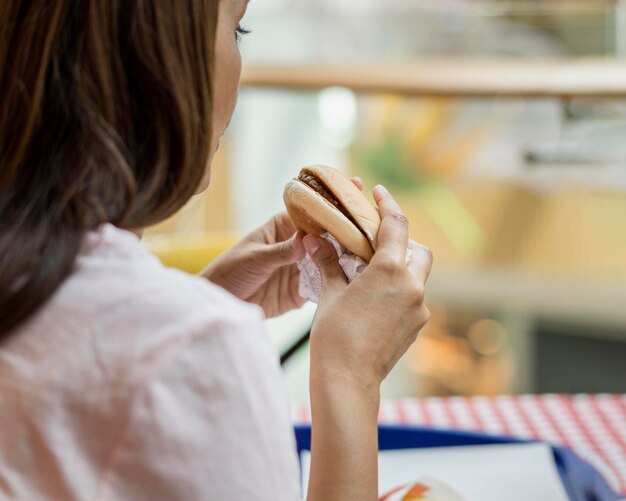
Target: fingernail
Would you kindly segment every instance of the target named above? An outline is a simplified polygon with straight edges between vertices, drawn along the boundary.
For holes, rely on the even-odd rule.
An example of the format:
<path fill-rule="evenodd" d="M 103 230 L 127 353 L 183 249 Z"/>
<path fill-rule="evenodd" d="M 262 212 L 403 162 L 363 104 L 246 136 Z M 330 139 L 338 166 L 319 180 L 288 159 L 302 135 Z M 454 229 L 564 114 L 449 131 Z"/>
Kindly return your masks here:
<path fill-rule="evenodd" d="M 316 237 L 311 235 L 308 235 L 304 237 L 303 242 L 304 245 L 306 250 L 309 255 L 314 255 L 320 247 L 320 243 Z"/>
<path fill-rule="evenodd" d="M 375 186 L 375 189 L 379 190 L 382 193 L 380 194 L 389 195 L 389 192 L 383 185 L 379 184 Z"/>

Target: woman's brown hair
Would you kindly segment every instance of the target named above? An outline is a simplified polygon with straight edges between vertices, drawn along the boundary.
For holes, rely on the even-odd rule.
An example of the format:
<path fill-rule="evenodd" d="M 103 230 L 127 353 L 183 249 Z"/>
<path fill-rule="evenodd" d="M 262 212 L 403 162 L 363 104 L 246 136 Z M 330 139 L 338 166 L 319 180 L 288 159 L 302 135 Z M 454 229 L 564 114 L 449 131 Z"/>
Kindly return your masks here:
<path fill-rule="evenodd" d="M 46 302 L 72 270 L 85 233 L 106 221 L 124 228 L 140 228 L 157 222 L 176 212 L 194 193 L 204 173 L 211 151 L 212 83 L 218 0 L 1 0 L 0 5 L 0 338 L 5 336 Z"/>

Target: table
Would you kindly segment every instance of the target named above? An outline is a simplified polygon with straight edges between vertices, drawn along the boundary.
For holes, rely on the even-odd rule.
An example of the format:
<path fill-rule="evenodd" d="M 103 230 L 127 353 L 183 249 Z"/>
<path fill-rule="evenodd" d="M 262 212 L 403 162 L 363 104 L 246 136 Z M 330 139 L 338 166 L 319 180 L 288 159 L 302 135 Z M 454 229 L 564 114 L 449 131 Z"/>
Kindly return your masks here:
<path fill-rule="evenodd" d="M 626 493 L 626 395 L 594 394 L 564 395 L 556 394 L 484 397 L 462 397 L 407 399 L 382 402 L 378 421 L 385 424 L 412 424 L 444 429 L 454 429 L 541 440 L 569 447 L 595 467 L 618 492 Z M 310 411 L 308 406 L 295 406 L 292 411 L 295 423 L 310 422 Z"/>

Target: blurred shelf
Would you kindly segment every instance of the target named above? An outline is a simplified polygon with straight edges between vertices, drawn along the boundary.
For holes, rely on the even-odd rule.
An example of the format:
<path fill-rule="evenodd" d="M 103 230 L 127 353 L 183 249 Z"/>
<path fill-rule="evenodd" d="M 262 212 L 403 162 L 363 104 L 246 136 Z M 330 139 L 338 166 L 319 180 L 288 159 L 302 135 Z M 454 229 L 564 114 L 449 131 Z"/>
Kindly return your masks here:
<path fill-rule="evenodd" d="M 468 2 L 434 2 L 430 0 L 413 0 L 409 2 L 391 2 L 384 7 L 390 11 L 398 11 L 408 13 L 415 12 L 416 10 L 447 11 L 455 9 L 459 11 L 486 11 L 492 15 L 503 14 L 550 14 L 575 15 L 602 12 L 608 9 L 613 9 L 620 0 L 558 0 L 554 1 L 518 0 L 504 2 L 496 0 L 483 0 Z M 372 8 L 366 4 L 365 9 Z"/>
<path fill-rule="evenodd" d="M 324 64 L 298 65 L 251 65 L 243 69 L 241 87 L 260 87 L 299 90 L 316 90 L 334 86 L 346 87 L 360 93 L 390 93 L 427 96 L 470 97 L 548 97 L 562 98 L 585 97 L 626 97 L 626 59 L 547 59 L 535 60 L 511 59 L 440 59 L 418 60 L 406 64 L 386 63 L 330 65 Z"/>
<path fill-rule="evenodd" d="M 601 327 L 618 328 L 610 334 L 612 339 L 626 341 L 626 281 L 617 278 L 612 282 L 587 279 L 552 277 L 547 274 L 539 275 L 506 269 L 487 268 L 463 269 L 440 269 L 435 268 L 429 280 L 428 289 L 429 300 L 443 303 L 451 307 L 474 308 L 484 311 L 496 311 L 526 317 L 530 319 L 573 322 Z M 607 333 L 602 330 L 592 331 L 594 337 L 606 337 Z"/>

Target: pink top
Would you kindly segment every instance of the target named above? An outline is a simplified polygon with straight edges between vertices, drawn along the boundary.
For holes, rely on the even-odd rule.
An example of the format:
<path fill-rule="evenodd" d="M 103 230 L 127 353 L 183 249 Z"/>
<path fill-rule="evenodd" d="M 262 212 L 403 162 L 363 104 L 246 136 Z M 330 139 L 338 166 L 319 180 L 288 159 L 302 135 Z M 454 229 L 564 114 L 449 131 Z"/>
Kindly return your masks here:
<path fill-rule="evenodd" d="M 158 259 L 143 248 L 137 236 L 108 224 L 87 236 L 75 270 L 46 305 L 0 345 L 0 499 L 127 500 L 292 500 L 300 498 L 298 465 L 286 391 L 277 358 L 264 329 L 262 309 L 238 299 L 208 281 L 162 266 Z"/>

